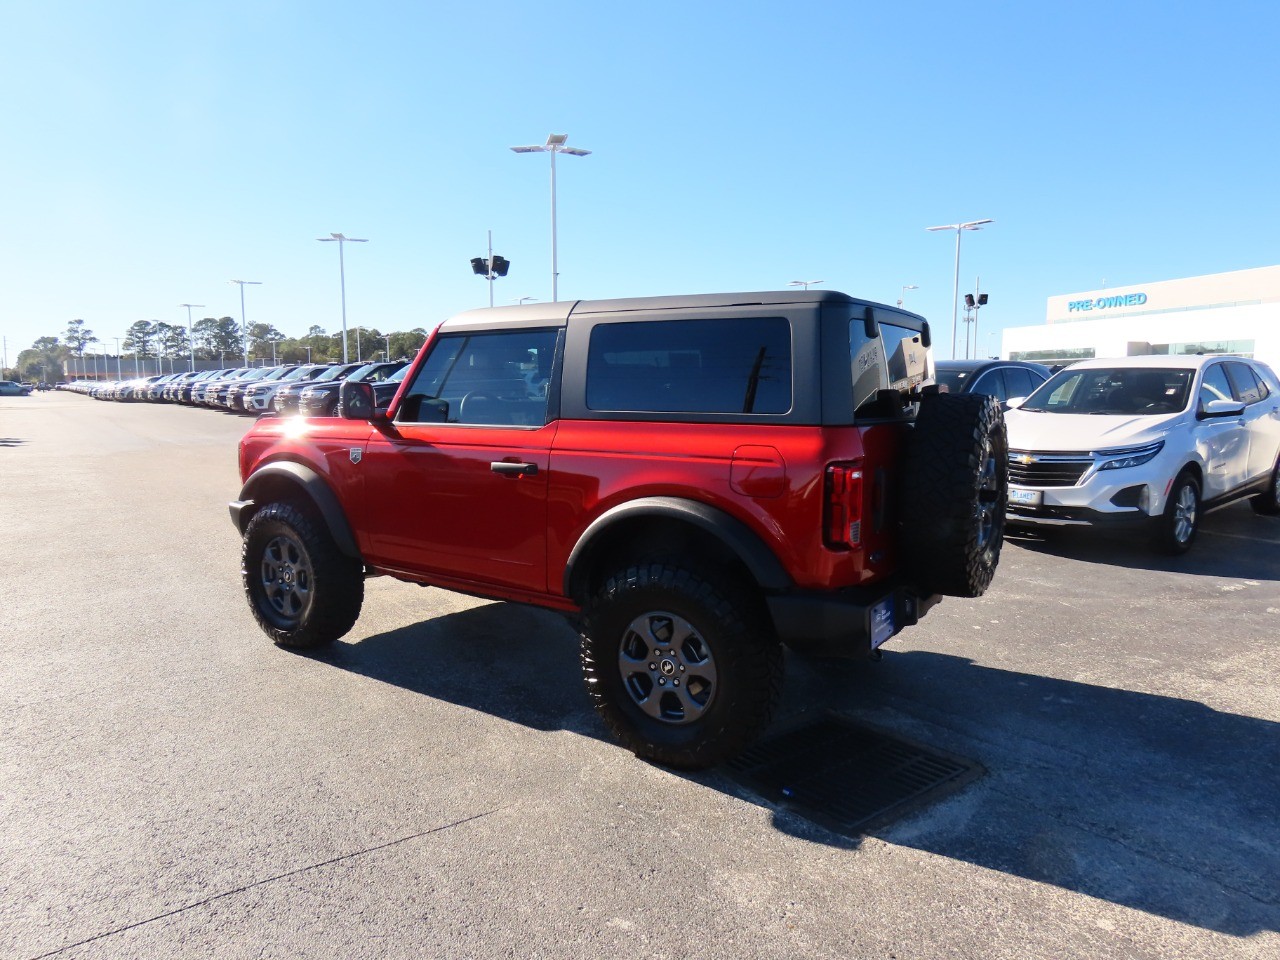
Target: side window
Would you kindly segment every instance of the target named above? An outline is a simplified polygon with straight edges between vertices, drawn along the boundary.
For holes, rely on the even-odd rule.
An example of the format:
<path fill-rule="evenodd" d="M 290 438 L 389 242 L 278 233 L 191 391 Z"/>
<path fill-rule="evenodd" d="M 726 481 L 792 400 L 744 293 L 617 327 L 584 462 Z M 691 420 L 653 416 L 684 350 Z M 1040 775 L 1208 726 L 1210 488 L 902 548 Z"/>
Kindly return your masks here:
<path fill-rule="evenodd" d="M 600 323 L 591 332 L 586 375 L 586 404 L 590 410 L 657 413 L 781 414 L 790 410 L 792 402 L 792 357 L 790 324 L 784 317 L 758 318 L 694 319 Z"/>
<path fill-rule="evenodd" d="M 495 333 L 446 334 L 440 337 L 411 385 L 397 414 L 398 422 L 441 422 L 480 425 L 538 427 L 546 423 L 547 393 L 556 341 L 556 330 L 515 330 Z"/>
<path fill-rule="evenodd" d="M 1233 400 L 1234 396 L 1224 368 L 1224 364 L 1217 363 L 1206 367 L 1204 371 L 1199 396 L 1198 409 L 1203 412 L 1209 402 L 1217 400 Z"/>
<path fill-rule="evenodd" d="M 1247 365 L 1237 362 L 1227 362 L 1221 365 L 1226 367 L 1228 376 L 1235 390 L 1237 399 L 1248 405 L 1261 401 L 1264 397 L 1263 386 L 1251 369 Z"/>
<path fill-rule="evenodd" d="M 1009 398 L 1025 398 L 1030 396 L 1044 381 L 1025 368 L 1007 367 L 1003 370 Z"/>
<path fill-rule="evenodd" d="M 1009 398 L 1005 382 L 1004 372 L 999 369 L 994 369 L 983 373 L 971 387 L 969 393 L 990 395 L 1003 402 Z"/>

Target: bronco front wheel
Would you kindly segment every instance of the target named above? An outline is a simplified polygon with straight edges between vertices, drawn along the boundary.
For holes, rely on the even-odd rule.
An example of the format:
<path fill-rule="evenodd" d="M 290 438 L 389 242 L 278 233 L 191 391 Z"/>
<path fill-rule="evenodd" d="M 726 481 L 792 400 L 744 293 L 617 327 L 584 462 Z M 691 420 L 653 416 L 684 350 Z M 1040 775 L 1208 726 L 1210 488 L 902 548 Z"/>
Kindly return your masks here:
<path fill-rule="evenodd" d="M 781 649 L 762 604 L 745 587 L 730 578 L 674 562 L 653 561 L 621 569 L 612 574 L 584 608 L 581 647 L 584 678 L 592 703 L 614 735 L 637 755 L 681 770 L 710 767 L 737 754 L 766 726 L 780 697 L 783 666 Z"/>
<path fill-rule="evenodd" d="M 363 570 L 360 561 L 342 554 L 324 526 L 290 503 L 270 503 L 254 515 L 245 532 L 242 553 L 242 576 L 246 597 L 257 622 L 278 646 L 295 649 L 308 649 L 328 644 L 347 633 L 357 620 L 363 601 Z"/>

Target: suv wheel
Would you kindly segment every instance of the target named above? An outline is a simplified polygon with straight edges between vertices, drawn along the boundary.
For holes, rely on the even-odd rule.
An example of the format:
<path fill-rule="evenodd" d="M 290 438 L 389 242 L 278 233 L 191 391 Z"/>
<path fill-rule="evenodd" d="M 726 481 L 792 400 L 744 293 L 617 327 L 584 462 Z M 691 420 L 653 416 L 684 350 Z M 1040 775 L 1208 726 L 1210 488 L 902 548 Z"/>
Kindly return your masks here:
<path fill-rule="evenodd" d="M 767 724 L 780 697 L 783 668 L 781 648 L 762 603 L 739 582 L 681 561 L 654 561 L 623 568 L 611 575 L 584 608 L 581 647 L 584 681 L 596 709 L 615 736 L 638 756 L 681 769 L 705 769 L 741 751 Z"/>
<path fill-rule="evenodd" d="M 1267 491 L 1251 498 L 1250 502 L 1255 512 L 1264 515 L 1275 515 L 1280 514 L 1280 459 L 1273 469 Z"/>
<path fill-rule="evenodd" d="M 363 599 L 363 570 L 360 562 L 341 553 L 326 528 L 292 504 L 280 502 L 266 505 L 253 516 L 244 535 L 242 555 L 242 581 L 252 612 L 260 625 L 278 646 L 294 649 L 309 649 L 325 645 L 348 633 L 358 617 Z"/>
<path fill-rule="evenodd" d="M 977 597 L 986 591 L 995 573 L 1004 537 L 1008 466 L 1008 443 L 1003 417 L 998 401 L 983 395 L 932 394 L 923 396 L 903 465 L 903 538 L 911 573 L 920 587 L 928 592 L 963 597 Z"/>
<path fill-rule="evenodd" d="M 1188 472 L 1183 472 L 1175 481 L 1169 495 L 1163 514 L 1157 519 L 1153 545 L 1160 552 L 1176 555 L 1187 552 L 1192 545 L 1198 531 L 1200 516 L 1200 487 L 1194 476 Z"/>

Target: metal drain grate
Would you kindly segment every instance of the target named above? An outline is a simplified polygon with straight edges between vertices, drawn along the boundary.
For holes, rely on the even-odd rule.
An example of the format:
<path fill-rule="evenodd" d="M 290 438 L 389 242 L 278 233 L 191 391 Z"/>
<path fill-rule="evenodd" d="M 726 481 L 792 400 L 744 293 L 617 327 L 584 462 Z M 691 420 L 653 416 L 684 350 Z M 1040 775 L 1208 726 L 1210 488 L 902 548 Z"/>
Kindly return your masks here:
<path fill-rule="evenodd" d="M 873 827 L 882 826 L 935 801 L 979 777 L 984 771 L 979 764 L 867 728 L 842 718 L 828 715 L 811 723 L 762 740 L 729 764 L 726 770 L 733 779 L 772 802 L 839 833 L 855 837 Z"/>

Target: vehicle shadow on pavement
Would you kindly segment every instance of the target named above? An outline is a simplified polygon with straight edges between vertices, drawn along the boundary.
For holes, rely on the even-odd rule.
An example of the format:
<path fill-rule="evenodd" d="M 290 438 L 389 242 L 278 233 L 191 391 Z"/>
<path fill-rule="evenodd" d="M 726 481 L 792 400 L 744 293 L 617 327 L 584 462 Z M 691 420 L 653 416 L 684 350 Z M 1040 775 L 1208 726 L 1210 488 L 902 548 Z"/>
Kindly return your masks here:
<path fill-rule="evenodd" d="M 0 447 L 16 447 L 25 443 L 26 441 L 20 438 L 0 438 Z"/>
<path fill-rule="evenodd" d="M 881 664 L 789 658 L 786 692 L 775 731 L 828 711 L 981 762 L 988 774 L 945 801 L 868 834 L 882 840 L 1238 937 L 1280 928 L 1280 723 L 1217 711 L 1199 702 L 987 667 L 952 655 L 917 650 L 888 653 Z M 314 658 L 354 673 L 539 730 L 564 730 L 612 743 L 583 693 L 575 633 L 558 614 L 515 604 L 491 603 L 334 647 Z M 809 842 L 855 850 L 863 838 L 840 836 L 749 792 L 720 769 L 673 775 L 771 810 L 774 828 Z"/>
<path fill-rule="evenodd" d="M 567 730 L 607 741 L 582 688 L 577 635 L 559 614 L 518 604 L 497 602 L 471 608 L 353 642 L 339 642 L 313 657 L 348 671 L 438 699 L 473 709 L 538 730 Z"/>
<path fill-rule="evenodd" d="M 1280 723 L 1222 712 L 1194 701 L 985 667 L 961 657 L 924 651 L 889 653 L 882 664 L 791 660 L 784 716 L 830 710 L 872 726 L 978 760 L 988 774 L 958 794 L 910 818 L 869 833 L 887 842 L 966 862 L 1226 934 L 1245 936 L 1280 928 Z M 821 832 L 787 811 L 774 809 L 775 827 L 821 843 Z"/>
<path fill-rule="evenodd" d="M 1011 529 L 1005 533 L 1009 542 L 1033 552 L 1091 563 L 1138 569 L 1239 579 L 1280 580 L 1280 518 L 1257 516 L 1248 505 L 1238 504 L 1204 517 L 1196 542 L 1186 554 L 1173 556 L 1157 553 L 1148 546 L 1145 535 L 1085 529 L 1055 529 L 1046 531 L 1024 528 Z"/>

